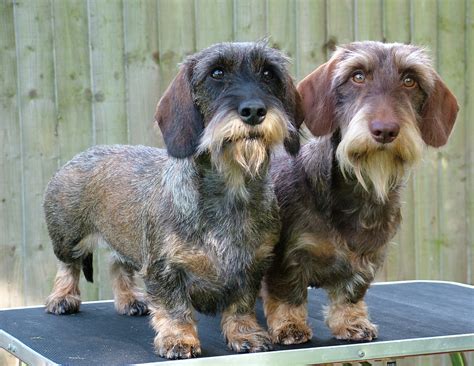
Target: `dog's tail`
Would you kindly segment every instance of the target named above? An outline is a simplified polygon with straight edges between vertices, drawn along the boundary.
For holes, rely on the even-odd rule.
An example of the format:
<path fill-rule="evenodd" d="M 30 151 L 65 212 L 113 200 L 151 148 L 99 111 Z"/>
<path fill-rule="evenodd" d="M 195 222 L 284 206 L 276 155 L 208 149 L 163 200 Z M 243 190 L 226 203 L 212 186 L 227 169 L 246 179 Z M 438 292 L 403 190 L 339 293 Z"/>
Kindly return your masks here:
<path fill-rule="evenodd" d="M 82 259 L 82 269 L 85 277 L 87 281 L 93 283 L 93 255 L 92 253 L 88 253 L 88 254 L 83 256 Z"/>

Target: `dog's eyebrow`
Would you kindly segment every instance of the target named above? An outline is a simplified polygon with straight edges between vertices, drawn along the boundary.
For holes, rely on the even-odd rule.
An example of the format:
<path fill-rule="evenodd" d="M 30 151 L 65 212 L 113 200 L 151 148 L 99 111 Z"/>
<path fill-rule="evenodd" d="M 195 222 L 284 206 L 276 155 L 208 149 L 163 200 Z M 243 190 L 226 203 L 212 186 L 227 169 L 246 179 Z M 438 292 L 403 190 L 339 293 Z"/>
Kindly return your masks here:
<path fill-rule="evenodd" d="M 416 76 L 421 87 L 426 91 L 431 90 L 434 86 L 434 82 L 435 78 L 429 57 L 423 49 L 415 48 L 417 49 L 412 49 L 409 54 L 406 49 L 395 49 L 393 56 L 395 59 L 398 66 L 398 71 L 400 75 L 406 75 L 407 73 L 411 73 Z"/>
<path fill-rule="evenodd" d="M 378 62 L 378 58 L 374 55 L 368 52 L 363 51 L 362 49 L 357 52 L 349 51 L 341 63 L 345 68 L 353 70 L 362 68 L 365 71 L 370 72 Z"/>
<path fill-rule="evenodd" d="M 268 68 L 281 80 L 288 71 L 287 67 L 290 61 L 285 57 L 277 50 L 271 50 L 271 52 L 258 53 L 258 57 L 252 58 L 253 62 L 252 61 L 251 66 L 254 72 L 261 72 L 264 68 Z"/>
<path fill-rule="evenodd" d="M 332 85 L 333 89 L 343 85 L 355 70 L 363 70 L 364 72 L 371 73 L 379 61 L 378 56 L 364 49 L 358 49 L 356 50 L 342 46 L 337 48 L 337 49 L 331 58 L 337 58 L 340 60 L 335 67 Z"/>
<path fill-rule="evenodd" d="M 199 83 L 203 81 L 213 69 L 217 67 L 221 67 L 227 72 L 232 71 L 236 67 L 239 62 L 237 58 L 233 57 L 229 57 L 225 52 L 220 52 L 213 55 L 195 60 L 195 67 L 193 68 L 192 83 Z"/>

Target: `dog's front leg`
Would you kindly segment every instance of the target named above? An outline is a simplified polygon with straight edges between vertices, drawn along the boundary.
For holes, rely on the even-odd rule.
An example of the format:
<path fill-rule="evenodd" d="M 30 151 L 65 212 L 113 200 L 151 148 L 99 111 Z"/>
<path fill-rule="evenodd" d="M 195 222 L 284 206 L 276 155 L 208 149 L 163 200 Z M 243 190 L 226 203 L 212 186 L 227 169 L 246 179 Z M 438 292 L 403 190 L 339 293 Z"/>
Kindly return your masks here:
<path fill-rule="evenodd" d="M 364 300 L 364 296 L 369 284 L 362 284 L 356 285 L 351 281 L 342 288 L 333 289 L 328 289 L 330 304 L 325 309 L 325 317 L 326 323 L 331 330 L 334 336 L 339 339 L 360 341 L 365 340 L 369 341 L 377 337 L 377 326 L 370 321 L 366 304 Z"/>
<path fill-rule="evenodd" d="M 222 315 L 221 326 L 229 348 L 239 353 L 250 352 L 258 352 L 272 350 L 272 343 L 270 337 L 266 331 L 258 324 L 255 313 L 255 297 L 253 298 L 247 294 L 247 296 L 243 296 L 239 301 L 231 305 L 225 309 Z"/>
<path fill-rule="evenodd" d="M 156 276 L 157 280 L 145 281 L 147 288 L 151 318 L 151 324 L 156 333 L 154 341 L 155 349 L 156 353 L 162 357 L 173 359 L 192 358 L 200 355 L 201 349 L 197 333 L 197 325 L 194 318 L 193 309 L 188 298 L 184 284 L 180 280 L 179 275 L 175 276 L 168 274 L 165 276 Z"/>
<path fill-rule="evenodd" d="M 271 278 L 265 278 L 260 294 L 261 294 L 269 331 L 274 343 L 281 344 L 299 344 L 309 341 L 312 337 L 312 331 L 307 322 L 308 311 L 307 310 L 307 290 L 302 279 L 296 276 L 297 280 L 292 281 L 290 285 L 281 280 L 277 274 L 272 274 Z M 295 271 L 294 274 L 299 273 Z"/>

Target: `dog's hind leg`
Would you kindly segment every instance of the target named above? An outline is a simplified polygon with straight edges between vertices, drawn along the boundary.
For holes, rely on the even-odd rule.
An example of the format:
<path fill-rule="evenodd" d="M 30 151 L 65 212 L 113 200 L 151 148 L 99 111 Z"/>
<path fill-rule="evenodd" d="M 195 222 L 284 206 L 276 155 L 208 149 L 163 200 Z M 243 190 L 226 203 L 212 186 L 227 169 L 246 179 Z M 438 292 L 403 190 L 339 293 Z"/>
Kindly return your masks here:
<path fill-rule="evenodd" d="M 81 266 L 81 261 L 77 259 L 74 263 L 68 263 L 60 262 L 58 271 L 57 272 L 52 293 L 48 297 L 46 301 L 46 311 L 58 315 L 74 313 L 78 312 L 81 304 L 79 286 L 79 281 Z"/>
<path fill-rule="evenodd" d="M 60 261 L 52 292 L 48 297 L 46 301 L 46 311 L 57 315 L 74 313 L 78 312 L 81 304 L 80 296 L 79 283 L 81 267 L 87 280 L 92 283 L 92 250 L 95 242 L 93 237 L 87 236 L 82 239 L 76 239 L 77 235 L 73 236 L 74 240 L 61 231 L 59 226 L 49 225 L 50 233 L 53 243 L 54 252 Z"/>
<path fill-rule="evenodd" d="M 135 270 L 130 266 L 123 262 L 113 254 L 112 256 L 110 269 L 115 305 L 117 312 L 124 315 L 139 316 L 148 314 L 148 306 L 144 300 L 144 296 L 137 286 L 134 279 Z"/>

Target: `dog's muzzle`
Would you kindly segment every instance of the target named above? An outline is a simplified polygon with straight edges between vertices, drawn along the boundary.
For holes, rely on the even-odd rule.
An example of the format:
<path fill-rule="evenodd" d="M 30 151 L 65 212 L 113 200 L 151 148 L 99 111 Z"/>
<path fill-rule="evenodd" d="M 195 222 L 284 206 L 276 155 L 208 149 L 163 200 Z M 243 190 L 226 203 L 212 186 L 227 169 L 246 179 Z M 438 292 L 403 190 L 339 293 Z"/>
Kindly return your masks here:
<path fill-rule="evenodd" d="M 241 120 L 245 123 L 254 126 L 259 124 L 263 122 L 265 118 L 267 113 L 267 109 L 264 103 L 259 99 L 254 99 L 250 100 L 242 101 L 238 107 L 238 113 Z"/>
<path fill-rule="evenodd" d="M 372 137 L 377 143 L 385 144 L 393 142 L 397 137 L 400 131 L 400 124 L 394 121 L 388 121 L 374 120 L 369 123 L 369 129 Z"/>

